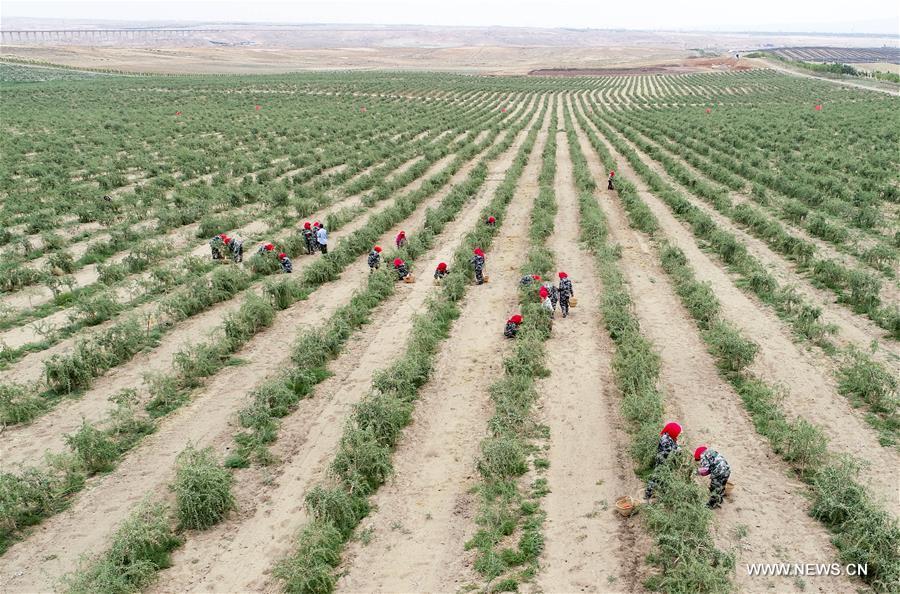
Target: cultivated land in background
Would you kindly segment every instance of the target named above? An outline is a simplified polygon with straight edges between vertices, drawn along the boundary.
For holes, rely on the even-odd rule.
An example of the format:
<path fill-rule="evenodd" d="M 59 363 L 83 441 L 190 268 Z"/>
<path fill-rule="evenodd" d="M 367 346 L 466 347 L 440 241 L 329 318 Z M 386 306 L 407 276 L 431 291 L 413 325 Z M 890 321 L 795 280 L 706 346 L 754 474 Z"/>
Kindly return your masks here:
<path fill-rule="evenodd" d="M 900 125 L 900 99 L 717 58 L 659 61 L 660 55 L 590 58 L 585 68 L 619 67 L 583 75 L 489 77 L 387 72 L 276 74 L 260 76 L 123 76 L 0 63 L 0 282 L 2 286 L 0 379 L 0 580 L 4 592 L 225 591 L 238 589 L 287 592 L 459 590 L 584 591 L 892 591 L 900 576 L 896 467 L 900 467 Z M 706 442 L 729 458 L 735 490 L 720 511 L 705 510 L 706 482 L 682 466 L 652 504 L 625 520 L 615 512 L 616 497 L 640 497 L 663 418 L 682 421 L 684 451 Z M 558 269 L 570 273 L 578 301 L 568 318 L 543 319 L 535 287 L 522 289 L 519 278 L 537 272 L 555 281 Z M 870 576 L 748 577 L 746 565 L 761 562 L 868 563 Z M 124 69 L 160 50 L 18 48 L 30 57 L 105 56 Z M 237 232 L 246 238 L 244 264 L 210 263 L 207 242 L 213 234 Z M 332 233 L 329 255 L 306 255 L 297 231 L 305 220 L 324 220 Z M 292 275 L 254 253 L 266 240 L 292 255 Z M 475 286 L 468 261 L 475 246 L 486 247 L 488 284 Z M 519 311 L 527 316 L 516 340 L 503 338 L 504 321 Z M 396 283 L 394 256 L 409 262 L 416 282 Z M 374 243 L 385 247 L 382 268 L 371 274 L 365 259 Z M 183 48 L 171 55 L 176 70 L 207 49 Z M 451 275 L 441 284 L 430 278 L 437 262 L 449 262 Z M 534 55 L 515 58 L 522 73 L 547 61 Z M 637 68 L 645 57 L 663 70 L 645 75 Z M 398 251 L 392 241 L 402 229 L 411 242 Z M 445 57 L 418 49 L 422 65 Z"/>

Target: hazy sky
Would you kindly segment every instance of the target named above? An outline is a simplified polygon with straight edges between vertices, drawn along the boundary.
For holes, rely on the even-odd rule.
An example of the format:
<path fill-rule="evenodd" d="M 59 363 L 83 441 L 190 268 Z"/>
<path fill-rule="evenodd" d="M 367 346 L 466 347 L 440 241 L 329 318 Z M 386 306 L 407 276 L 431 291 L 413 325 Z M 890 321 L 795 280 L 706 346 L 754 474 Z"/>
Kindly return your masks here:
<path fill-rule="evenodd" d="M 254 0 L 221 2 L 209 0 L 149 1 L 139 0 L 92 1 L 74 0 L 2 0 L 0 16 L 129 20 L 178 20 L 456 25 L 490 25 L 594 28 L 819 31 L 871 32 L 900 34 L 900 3 L 896 0 L 855 0 L 851 2 L 832 0 L 772 0 L 703 2 L 698 0 L 630 0 L 611 2 L 599 0 L 409 0 L 296 0 L 290 1 Z"/>

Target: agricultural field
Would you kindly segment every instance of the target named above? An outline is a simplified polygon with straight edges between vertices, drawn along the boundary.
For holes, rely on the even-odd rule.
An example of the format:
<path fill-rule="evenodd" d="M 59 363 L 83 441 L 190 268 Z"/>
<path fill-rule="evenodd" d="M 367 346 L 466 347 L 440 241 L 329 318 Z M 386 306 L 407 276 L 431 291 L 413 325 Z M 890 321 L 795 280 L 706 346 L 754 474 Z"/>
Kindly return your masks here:
<path fill-rule="evenodd" d="M 900 587 L 900 393 L 900 98 L 763 69 L 655 75 L 494 77 L 370 72 L 250 76 L 133 76 L 0 63 L 0 589 L 4 592 L 578 592 L 896 592 Z M 720 509 L 707 509 L 707 479 L 697 476 L 692 451 L 704 443 L 727 457 L 734 486 Z M 572 278 L 577 300 L 568 317 L 547 313 L 528 274 L 556 282 L 558 270 Z M 643 499 L 664 423 L 681 422 L 681 451 L 655 472 L 655 498 Z M 829 575 L 751 575 L 756 564 L 835 564 Z M 210 259 L 210 238 L 223 233 L 245 239 L 244 262 Z M 307 221 L 322 221 L 329 232 L 328 254 L 308 254 L 300 230 Z M 475 247 L 485 251 L 488 282 L 476 285 L 470 260 Z M 515 313 L 525 318 L 514 339 L 504 338 L 504 324 Z M 415 282 L 397 282 L 395 257 L 409 265 Z M 383 248 L 380 267 L 371 271 L 367 257 L 375 244 Z M 293 273 L 283 275 L 277 252 L 293 259 Z M 431 278 L 439 261 L 451 271 L 439 283 Z"/>

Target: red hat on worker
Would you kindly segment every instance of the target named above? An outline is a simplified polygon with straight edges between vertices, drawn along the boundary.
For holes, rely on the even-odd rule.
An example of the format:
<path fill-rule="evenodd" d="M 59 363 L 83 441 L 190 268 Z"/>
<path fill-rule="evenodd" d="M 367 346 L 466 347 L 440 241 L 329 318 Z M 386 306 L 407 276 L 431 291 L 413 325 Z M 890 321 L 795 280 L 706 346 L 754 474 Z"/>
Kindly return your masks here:
<path fill-rule="evenodd" d="M 495 223 L 496 221 L 495 217 L 491 216 L 489 217 L 488 218 L 488 223 Z"/>
<path fill-rule="evenodd" d="M 280 259 L 284 259 L 287 257 L 285 253 L 283 252 L 282 252 L 278 254 L 278 258 Z"/>
<path fill-rule="evenodd" d="M 443 271 L 447 269 L 447 264 L 443 262 L 441 262 L 437 265 L 437 269 Z"/>
<path fill-rule="evenodd" d="M 549 296 L 549 292 L 548 290 L 545 286 L 541 286 L 539 293 L 541 299 L 545 299 Z"/>
<path fill-rule="evenodd" d="M 521 324 L 523 320 L 522 316 L 518 314 L 512 316 L 509 320 L 509 322 L 510 322 L 517 325 Z"/>
<path fill-rule="evenodd" d="M 707 446 L 701 446 L 697 448 L 696 449 L 694 453 L 694 460 L 699 461 L 703 453 L 708 449 Z"/>
<path fill-rule="evenodd" d="M 231 238 L 227 236 L 226 235 L 223 239 L 223 242 L 227 245 L 231 242 Z"/>
<path fill-rule="evenodd" d="M 379 246 L 377 245 L 373 247 L 374 251 L 380 253 L 382 250 L 383 249 Z"/>
<path fill-rule="evenodd" d="M 398 237 L 402 236 L 405 237 L 405 231 L 401 231 L 398 233 Z"/>
<path fill-rule="evenodd" d="M 565 272 L 560 271 L 558 274 L 559 278 L 562 279 L 568 278 L 568 274 Z"/>
<path fill-rule="evenodd" d="M 311 223 L 307 221 L 307 222 L 304 223 L 304 228 L 306 229 L 310 229 L 311 227 Z"/>
<path fill-rule="evenodd" d="M 399 258 L 396 258 L 393 263 L 395 267 L 399 267 L 399 266 L 403 265 L 403 260 Z"/>
<path fill-rule="evenodd" d="M 541 280 L 541 276 L 536 274 L 532 275 L 531 274 L 531 278 L 536 281 L 540 281 Z"/>
<path fill-rule="evenodd" d="M 664 427 L 660 433 L 660 435 L 667 434 L 674 440 L 676 441 L 682 430 L 682 428 L 679 423 L 673 422 L 668 422 Z"/>
<path fill-rule="evenodd" d="M 274 249 L 274 245 L 271 243 L 267 243 L 266 245 L 265 243 L 264 249 L 267 251 L 273 251 Z"/>
<path fill-rule="evenodd" d="M 484 257 L 485 254 L 484 253 L 481 249 L 482 248 L 475 248 L 473 251 L 474 254 L 481 257 Z"/>

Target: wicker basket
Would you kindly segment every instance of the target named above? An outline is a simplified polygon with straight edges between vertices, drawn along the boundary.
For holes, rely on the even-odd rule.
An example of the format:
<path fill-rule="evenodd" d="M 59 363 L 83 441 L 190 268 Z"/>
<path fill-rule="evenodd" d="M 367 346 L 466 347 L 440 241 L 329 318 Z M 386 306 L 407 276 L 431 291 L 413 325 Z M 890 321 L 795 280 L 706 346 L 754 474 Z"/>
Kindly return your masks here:
<path fill-rule="evenodd" d="M 734 482 L 728 481 L 725 486 L 724 493 L 726 496 L 730 496 L 734 490 L 735 486 Z"/>
<path fill-rule="evenodd" d="M 410 284 L 415 282 L 414 276 L 412 274 L 408 274 L 403 280 L 405 283 Z"/>
<path fill-rule="evenodd" d="M 616 511 L 624 517 L 630 516 L 634 511 L 636 506 L 634 500 L 629 496 L 624 496 L 618 498 L 615 503 Z"/>
<path fill-rule="evenodd" d="M 577 299 L 574 297 L 570 297 L 569 301 L 569 305 L 570 307 L 574 307 L 577 306 Z"/>

